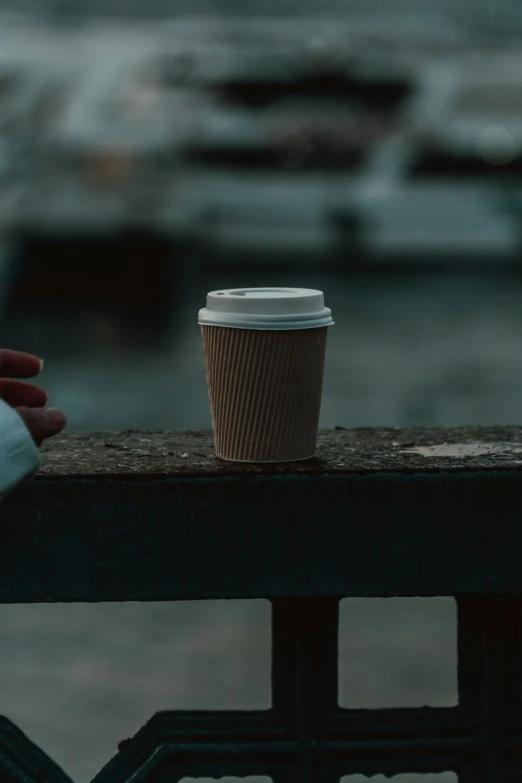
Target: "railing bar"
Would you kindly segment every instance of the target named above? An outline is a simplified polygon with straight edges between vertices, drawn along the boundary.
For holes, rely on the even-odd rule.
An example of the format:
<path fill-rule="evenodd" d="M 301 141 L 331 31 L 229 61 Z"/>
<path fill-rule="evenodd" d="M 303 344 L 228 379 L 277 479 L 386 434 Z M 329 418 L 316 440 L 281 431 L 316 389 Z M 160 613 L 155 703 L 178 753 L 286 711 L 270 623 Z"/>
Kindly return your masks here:
<path fill-rule="evenodd" d="M 511 709 L 514 705 L 513 696 L 520 702 L 516 689 L 520 681 L 520 667 L 522 663 L 520 645 L 522 614 L 522 599 L 518 596 L 493 596 L 483 599 L 484 613 L 484 622 L 486 627 L 485 716 L 485 728 L 489 769 L 488 783 L 504 783 L 508 778 L 508 764 L 506 751 L 507 723 Z"/>
<path fill-rule="evenodd" d="M 507 772 L 506 750 L 519 748 L 520 736 L 509 731 L 510 720 L 519 713 L 522 657 L 522 598 L 517 596 L 458 597 L 459 623 L 459 699 L 463 707 L 475 712 L 484 729 L 484 769 L 488 771 L 485 779 L 490 783 L 503 783 Z"/>
<path fill-rule="evenodd" d="M 372 778 L 377 775 L 383 775 L 390 778 L 405 773 L 417 773 L 421 775 L 432 774 L 438 774 L 448 771 L 454 771 L 458 777 L 458 783 L 486 783 L 487 779 L 483 776 L 481 761 L 474 759 L 463 761 L 457 757 L 440 755 L 432 758 L 412 757 L 405 760 L 400 757 L 391 758 L 386 760 L 377 760 L 370 757 L 363 759 L 355 759 L 349 758 L 323 763 L 318 770 L 314 783 L 330 783 L 334 781 L 338 782 L 344 775 L 363 775 Z"/>
<path fill-rule="evenodd" d="M 299 762 L 299 783 L 312 783 L 315 779 L 314 761 L 317 755 L 313 753 L 313 744 L 320 726 L 321 710 L 326 708 L 330 713 L 337 705 L 338 629 L 338 601 L 334 599 L 299 599 L 295 602 L 298 619 L 298 659 L 297 664 L 298 692 Z"/>
<path fill-rule="evenodd" d="M 455 770 L 458 776 L 458 783 L 489 783 L 489 771 L 482 762 L 480 759 L 472 762 L 461 763 L 457 765 Z"/>
<path fill-rule="evenodd" d="M 272 706 L 275 713 L 283 723 L 287 724 L 294 737 L 296 733 L 298 703 L 297 665 L 299 655 L 298 644 L 298 618 L 296 601 L 288 598 L 280 598 L 271 601 L 272 609 L 272 643 L 271 662 Z"/>
<path fill-rule="evenodd" d="M 485 653 L 486 643 L 486 627 L 484 619 L 488 599 L 484 597 L 471 596 L 457 597 L 458 681 L 458 689 L 459 705 L 475 714 L 479 723 L 483 726 L 485 718 L 485 696 L 486 658 Z"/>
<path fill-rule="evenodd" d="M 293 725 L 298 743 L 299 767 L 299 782 L 306 783 L 312 780 L 310 750 L 320 727 L 323 716 L 333 712 L 337 706 L 338 672 L 338 600 L 334 598 L 273 600 L 273 670 L 272 674 L 273 702 L 276 714 L 282 711 Z"/>
<path fill-rule="evenodd" d="M 504 669 L 511 654 L 510 645 L 513 629 L 513 618 L 510 609 L 515 608 L 507 596 L 492 596 L 481 599 L 482 619 L 485 628 L 483 652 L 485 664 L 485 702 L 484 706 L 486 766 L 487 773 L 486 780 L 490 783 L 502 783 L 506 780 L 505 747 L 505 739 L 502 725 L 505 720 L 508 700 L 506 688 L 509 682 L 509 674 Z"/>
<path fill-rule="evenodd" d="M 455 739 L 432 737 L 420 740 L 355 741 L 345 740 L 311 741 L 309 747 L 309 758 L 326 761 L 341 758 L 357 759 L 362 764 L 379 763 L 386 764 L 395 759 L 410 766 L 414 760 L 421 760 L 423 764 L 429 763 L 441 765 L 448 759 L 452 761 L 483 756 L 483 744 L 481 738 L 475 737 Z M 230 739 L 225 742 L 194 740 L 188 740 L 177 742 L 166 742 L 161 745 L 165 752 L 181 759 L 186 757 L 211 758 L 249 759 L 253 758 L 294 759 L 300 750 L 301 741 L 248 741 L 240 742 Z"/>
<path fill-rule="evenodd" d="M 519 735 L 522 728 L 522 597 L 517 595 L 498 596 L 495 600 L 497 607 L 497 617 L 500 624 L 500 633 L 497 628 L 496 638 L 499 644 L 497 655 L 497 676 L 502 697 L 501 706 L 503 723 L 506 729 L 518 730 Z M 509 738 L 504 733 L 504 741 Z"/>
<path fill-rule="evenodd" d="M 298 733 L 311 732 L 316 727 L 319 717 L 326 713 L 331 714 L 338 706 L 338 598 L 305 598 L 301 599 L 272 599 L 272 702 L 275 712 L 287 716 L 298 729 Z"/>
<path fill-rule="evenodd" d="M 311 629 L 315 640 L 316 660 L 316 716 L 317 720 L 316 729 L 326 725 L 326 718 L 339 708 L 339 599 L 319 599 L 316 603 L 316 611 L 313 625 Z"/>

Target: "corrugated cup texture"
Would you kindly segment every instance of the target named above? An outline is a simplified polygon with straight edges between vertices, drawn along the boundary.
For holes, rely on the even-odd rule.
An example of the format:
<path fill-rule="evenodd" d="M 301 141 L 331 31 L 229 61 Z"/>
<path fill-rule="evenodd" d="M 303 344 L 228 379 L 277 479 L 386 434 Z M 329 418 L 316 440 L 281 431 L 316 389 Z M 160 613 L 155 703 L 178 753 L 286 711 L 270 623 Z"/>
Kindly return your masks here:
<path fill-rule="evenodd" d="M 293 461 L 313 457 L 315 453 L 321 400 L 327 332 L 327 327 L 311 329 L 277 331 L 251 330 L 201 325 L 216 454 L 221 459 L 236 461 L 261 462 Z"/>

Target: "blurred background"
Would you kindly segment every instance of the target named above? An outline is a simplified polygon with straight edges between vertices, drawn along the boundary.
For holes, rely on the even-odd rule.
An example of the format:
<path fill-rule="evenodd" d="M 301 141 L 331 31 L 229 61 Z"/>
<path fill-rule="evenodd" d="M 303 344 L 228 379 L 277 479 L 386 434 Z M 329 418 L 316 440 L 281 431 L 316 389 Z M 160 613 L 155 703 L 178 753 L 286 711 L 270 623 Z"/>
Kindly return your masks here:
<path fill-rule="evenodd" d="M 522 52 L 522 3 L 513 0 L 380 0 L 266 0 L 241 4 L 235 0 L 0 0 L 0 344 L 46 357 L 41 383 L 69 417 L 68 430 L 207 429 L 211 426 L 197 313 L 210 289 L 238 286 L 295 285 L 322 289 L 336 323 L 329 331 L 321 426 L 518 424 L 522 413 Z M 0 708 L 80 783 L 87 781 L 156 710 L 174 708 L 253 708 L 269 706 L 270 609 L 266 601 L 181 604 L 0 606 Z M 347 706 L 442 706 L 456 703 L 455 601 L 442 598 L 343 601 L 340 655 L 340 701 Z M 449 783 L 457 779 L 449 772 L 436 776 L 401 776 L 395 783 Z"/>

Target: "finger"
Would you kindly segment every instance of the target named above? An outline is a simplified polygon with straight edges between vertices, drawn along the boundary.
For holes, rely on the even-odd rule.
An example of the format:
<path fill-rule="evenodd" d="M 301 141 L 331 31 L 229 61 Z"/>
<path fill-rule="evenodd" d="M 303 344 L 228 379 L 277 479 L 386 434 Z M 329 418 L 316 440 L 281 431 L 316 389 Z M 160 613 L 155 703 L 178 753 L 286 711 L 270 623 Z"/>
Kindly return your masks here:
<path fill-rule="evenodd" d="M 56 435 L 64 429 L 66 422 L 66 416 L 61 410 L 54 408 L 51 409 L 39 408 L 17 407 L 16 409 L 26 425 L 37 445 L 40 446 L 45 439 Z"/>
<path fill-rule="evenodd" d="M 43 407 L 47 404 L 48 396 L 46 392 L 38 386 L 14 380 L 0 378 L 0 398 L 13 407 L 23 406 L 32 407 Z"/>
<path fill-rule="evenodd" d="M 38 374 L 43 366 L 43 360 L 33 355 L 17 351 L 6 349 L 0 349 L 0 377 L 15 378 L 29 378 Z"/>

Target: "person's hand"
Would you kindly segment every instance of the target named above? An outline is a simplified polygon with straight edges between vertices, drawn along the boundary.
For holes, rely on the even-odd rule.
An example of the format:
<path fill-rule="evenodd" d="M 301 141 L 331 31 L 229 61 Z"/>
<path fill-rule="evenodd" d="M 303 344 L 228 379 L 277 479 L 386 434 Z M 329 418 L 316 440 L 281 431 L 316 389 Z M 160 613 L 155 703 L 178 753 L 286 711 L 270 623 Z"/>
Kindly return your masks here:
<path fill-rule="evenodd" d="M 61 432 L 66 423 L 66 416 L 62 411 L 56 408 L 45 408 L 48 400 L 46 392 L 40 387 L 36 385 L 13 380 L 17 378 L 31 378 L 37 375 L 42 369 L 43 361 L 35 356 L 22 352 L 4 349 L 0 349 L 0 398 L 16 410 L 23 420 L 37 445 L 41 445 L 44 439 L 51 437 Z"/>

